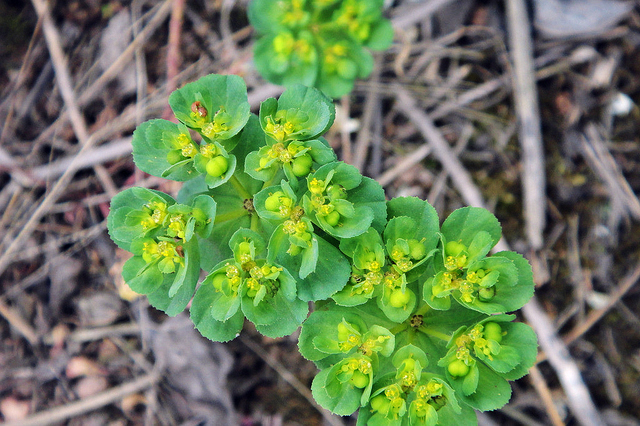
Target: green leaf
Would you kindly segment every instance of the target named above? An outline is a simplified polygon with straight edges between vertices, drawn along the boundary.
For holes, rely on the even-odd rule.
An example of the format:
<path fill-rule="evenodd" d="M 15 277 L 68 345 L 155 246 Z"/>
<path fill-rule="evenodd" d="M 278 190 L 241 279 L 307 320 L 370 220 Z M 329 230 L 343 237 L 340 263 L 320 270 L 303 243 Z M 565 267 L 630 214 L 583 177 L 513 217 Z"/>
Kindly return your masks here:
<path fill-rule="evenodd" d="M 378 306 L 390 320 L 400 323 L 408 319 L 413 312 L 417 304 L 417 298 L 415 293 L 415 289 L 410 288 L 407 286 L 405 290 L 409 295 L 409 299 L 405 306 L 397 307 L 392 306 L 390 302 L 391 297 L 391 293 L 388 288 L 385 288 L 383 296 L 377 299 Z"/>
<path fill-rule="evenodd" d="M 132 142 L 134 162 L 143 171 L 154 176 L 161 177 L 177 181 L 186 181 L 197 176 L 198 172 L 194 168 L 192 158 L 181 155 L 183 145 L 189 147 L 193 152 L 197 152 L 197 145 L 191 138 L 187 128 L 183 125 L 179 125 L 169 121 L 160 119 L 153 119 L 139 125 L 134 132 Z M 180 159 L 178 163 L 169 162 L 168 156 L 174 151 L 178 153 L 176 157 Z"/>
<path fill-rule="evenodd" d="M 505 307 L 505 312 L 509 312 L 517 310 L 521 308 L 530 300 L 533 295 L 535 286 L 531 266 L 527 260 L 519 254 L 511 251 L 505 251 L 494 254 L 492 257 L 502 257 L 511 260 L 517 269 L 517 281 L 510 286 L 504 285 L 497 287 L 496 292 L 495 300 Z"/>
<path fill-rule="evenodd" d="M 378 51 L 386 50 L 392 44 L 394 36 L 394 30 L 390 21 L 386 19 L 382 19 L 371 28 L 369 37 L 364 45 L 367 48 Z"/>
<path fill-rule="evenodd" d="M 315 85 L 318 72 L 318 53 L 313 45 L 314 41 L 312 36 L 306 32 L 301 33 L 296 36 L 288 32 L 284 32 L 277 34 L 271 34 L 257 39 L 254 44 L 254 64 L 259 74 L 272 83 L 287 86 L 299 84 L 311 87 Z M 285 43 L 293 46 L 301 42 L 310 47 L 302 57 L 295 49 L 288 52 L 278 52 L 274 46 L 283 38 L 288 39 Z"/>
<path fill-rule="evenodd" d="M 502 348 L 509 347 L 516 351 L 520 357 L 520 361 L 515 368 L 505 373 L 502 373 L 501 376 L 508 380 L 516 380 L 526 375 L 531 367 L 535 364 L 537 356 L 537 348 L 538 346 L 536 334 L 531 327 L 526 324 L 518 322 L 513 322 L 509 323 L 500 323 L 506 333 L 501 343 Z M 489 366 L 494 366 L 488 362 Z"/>
<path fill-rule="evenodd" d="M 215 320 L 211 315 L 212 302 L 215 292 L 215 288 L 211 285 L 200 286 L 193 300 L 190 312 L 191 318 L 199 332 L 205 337 L 214 341 L 225 342 L 234 339 L 240 332 L 243 326 L 244 316 L 240 310 L 225 322 Z"/>
<path fill-rule="evenodd" d="M 472 207 L 465 207 L 456 210 L 449 215 L 442 224 L 441 231 L 447 242 L 454 241 L 461 243 L 469 247 L 476 236 L 480 232 L 488 232 L 491 243 L 489 248 L 493 247 L 501 238 L 501 227 L 496 217 L 487 210 L 482 208 Z"/>
<path fill-rule="evenodd" d="M 371 209 L 373 213 L 373 219 L 371 225 L 376 230 L 381 233 L 386 225 L 387 219 L 387 208 L 384 190 L 377 181 L 367 177 L 363 177 L 360 185 L 348 193 L 348 200 L 357 205 L 365 206 Z"/>
<path fill-rule="evenodd" d="M 362 333 L 367 329 L 367 325 L 359 316 L 354 313 L 329 310 L 330 311 L 314 311 L 303 324 L 298 342 L 298 347 L 302 355 L 307 359 L 313 361 L 317 361 L 325 358 L 331 354 L 344 353 L 338 346 L 339 336 L 339 324 L 345 321 L 353 328 L 357 331 Z"/>
<path fill-rule="evenodd" d="M 210 74 L 190 83 L 175 91 L 169 97 L 169 103 L 177 118 L 188 127 L 199 130 L 210 140 L 222 141 L 227 140 L 239 133 L 248 121 L 250 114 L 250 107 L 248 102 L 246 85 L 241 77 L 233 75 L 224 75 Z M 228 118 L 220 129 L 212 134 L 205 131 L 208 125 L 213 123 L 217 114 L 225 114 Z M 205 108 L 207 114 L 203 117 L 192 111 L 193 102 L 199 102 L 201 107 Z"/>
<path fill-rule="evenodd" d="M 439 219 L 435 208 L 425 201 L 415 197 L 397 197 L 387 201 L 388 216 L 390 221 L 393 217 L 407 216 L 414 220 L 416 227 L 412 238 L 419 240 L 425 239 L 424 243 L 427 253 L 436 247 L 439 241 L 437 235 L 440 229 Z"/>
<path fill-rule="evenodd" d="M 503 378 L 481 362 L 476 363 L 478 370 L 478 383 L 475 392 L 467 396 L 464 391 L 464 378 L 454 378 L 446 371 L 448 381 L 456 392 L 457 397 L 463 402 L 480 411 L 490 411 L 498 409 L 504 406 L 509 400 L 511 396 L 511 388 L 508 382 Z"/>
<path fill-rule="evenodd" d="M 325 138 L 319 137 L 321 138 L 304 141 L 304 146 L 310 148 L 309 152 L 312 157 L 314 162 L 321 166 L 333 162 L 335 162 L 337 158 L 335 153 L 328 143 Z M 332 107 L 332 112 L 334 109 Z M 333 123 L 333 118 L 331 120 Z M 335 115 L 335 112 L 332 114 Z"/>
<path fill-rule="evenodd" d="M 367 402 L 371 393 L 372 385 L 372 373 L 369 373 L 369 378 L 368 383 L 364 389 L 355 386 L 347 379 L 340 377 L 345 374 L 341 368 L 348 364 L 351 359 L 369 361 L 368 357 L 361 355 L 354 355 L 339 362 L 330 368 L 324 383 L 325 393 L 333 400 L 328 406 L 324 406 L 322 401 L 317 401 L 322 405 L 334 413 L 340 415 L 349 415 L 356 411 L 362 404 Z M 312 393 L 315 383 L 315 379 L 312 388 Z"/>
<path fill-rule="evenodd" d="M 290 124 L 293 130 L 287 133 L 287 140 L 293 139 L 303 141 L 317 138 L 331 127 L 335 118 L 335 108 L 332 101 L 317 89 L 298 84 L 286 89 L 277 100 L 277 107 L 274 111 L 273 102 L 266 102 L 264 110 L 261 105 L 259 117 L 261 125 L 265 133 L 269 134 L 267 121 L 271 120 L 284 126 L 286 122 Z M 284 115 L 283 119 L 278 117 Z"/>
<path fill-rule="evenodd" d="M 183 246 L 184 258 L 184 266 L 178 268 L 173 282 L 169 290 L 167 295 L 169 299 L 173 298 L 181 287 L 184 285 L 193 289 L 194 290 L 200 274 L 200 258 L 198 246 L 196 241 L 193 238 L 192 240 L 185 242 Z"/>
<path fill-rule="evenodd" d="M 208 274 L 201 284 L 192 303 L 192 310 L 196 304 L 205 303 L 210 311 L 208 314 L 217 321 L 225 322 L 235 315 L 238 311 L 240 307 L 240 296 L 235 292 L 228 292 L 229 287 L 222 288 L 221 279 L 215 277 L 223 276 L 226 280 L 225 273 L 226 265 L 230 263 L 233 264 L 233 258 L 218 264 L 210 274 Z M 215 288 L 218 282 L 221 288 Z M 197 296 L 201 291 L 204 295 Z M 201 310 L 201 307 L 196 308 Z"/>
<path fill-rule="evenodd" d="M 254 231 L 250 229 L 244 228 L 240 228 L 233 234 L 229 241 L 229 246 L 236 255 L 237 248 L 238 245 L 243 242 L 248 242 L 253 245 L 254 249 L 254 254 L 251 256 L 255 259 L 259 257 L 264 257 L 260 255 L 265 251 L 267 246 L 265 240 L 261 235 Z M 241 262 L 237 255 L 236 257 L 236 261 Z"/>
<path fill-rule="evenodd" d="M 173 282 L 173 274 L 162 274 L 155 263 L 150 265 L 140 256 L 134 256 L 125 262 L 122 273 L 124 279 L 131 289 L 136 292 L 142 294 L 146 294 L 151 293 L 160 287 L 166 281 Z"/>
<path fill-rule="evenodd" d="M 265 182 L 275 182 L 284 179 L 284 171 L 282 167 L 282 163 L 275 158 L 273 162 L 269 167 L 262 168 L 260 164 L 261 159 L 267 156 L 271 146 L 263 146 L 257 151 L 253 151 L 248 154 L 245 161 L 244 171 L 253 178 Z"/>
<path fill-rule="evenodd" d="M 175 204 L 175 200 L 168 195 L 158 191 L 137 187 L 131 187 L 115 195 L 111 201 L 110 208 L 110 212 L 107 218 L 107 226 L 110 237 L 119 247 L 127 251 L 131 251 L 131 244 L 135 239 L 147 236 L 154 230 L 145 230 L 139 221 L 131 225 L 126 224 L 127 217 L 130 213 L 139 211 L 142 212 L 143 207 L 148 204 L 154 202 L 164 203 L 168 206 Z"/>
<path fill-rule="evenodd" d="M 314 179 L 323 180 L 328 187 L 327 179 L 334 184 L 338 184 L 348 191 L 357 187 L 362 182 L 363 178 L 358 169 L 351 165 L 341 162 L 336 162 L 323 165 L 313 174 L 306 178 L 309 182 Z"/>
<path fill-rule="evenodd" d="M 318 260 L 314 271 L 304 278 L 298 281 L 298 298 L 305 301 L 314 301 L 326 299 L 344 287 L 349 278 L 351 271 L 348 261 L 340 251 L 320 237 L 316 236 L 318 243 Z M 288 246 L 282 236 L 287 234 L 280 233 L 280 237 L 274 238 L 279 232 L 275 232 L 269 243 L 269 251 L 273 261 L 283 266 L 290 271 L 300 271 L 302 264 L 302 256 L 292 256 L 286 253 Z"/>
<path fill-rule="evenodd" d="M 202 238 L 207 238 L 211 233 L 213 229 L 217 206 L 215 200 L 209 195 L 202 194 L 195 197 L 192 205 L 194 209 L 193 215 L 196 219 L 195 232 Z M 200 211 L 205 218 L 204 222 L 199 220 L 198 216 L 200 215 Z"/>

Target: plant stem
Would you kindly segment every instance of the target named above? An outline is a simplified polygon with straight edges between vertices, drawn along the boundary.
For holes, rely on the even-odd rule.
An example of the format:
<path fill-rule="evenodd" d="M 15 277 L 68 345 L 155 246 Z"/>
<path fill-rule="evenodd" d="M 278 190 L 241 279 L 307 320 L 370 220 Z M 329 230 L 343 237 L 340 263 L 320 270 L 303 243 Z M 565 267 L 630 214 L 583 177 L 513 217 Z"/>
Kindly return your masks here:
<path fill-rule="evenodd" d="M 242 217 L 244 215 L 249 213 L 244 209 L 242 208 L 240 209 L 221 214 L 216 215 L 215 218 L 215 222 L 216 224 L 231 220 Z"/>
<path fill-rule="evenodd" d="M 425 303 L 417 309 L 414 315 L 419 315 L 423 316 L 424 315 L 432 309 L 429 305 Z"/>
<path fill-rule="evenodd" d="M 235 175 L 232 175 L 232 176 L 229 181 L 238 192 L 241 197 L 245 199 L 252 199 L 253 197 L 246 189 L 243 185 Z"/>
<path fill-rule="evenodd" d="M 436 330 L 431 329 L 424 326 L 420 326 L 418 330 L 429 336 L 434 337 L 447 342 L 451 339 L 451 336 Z"/>
<path fill-rule="evenodd" d="M 408 327 L 408 323 L 406 321 L 400 324 L 399 324 L 391 329 L 390 332 L 395 335 L 403 331 Z"/>
<path fill-rule="evenodd" d="M 257 214 L 255 213 L 251 215 L 251 223 L 250 227 L 252 231 L 257 232 L 259 232 L 258 228 L 258 224 L 259 218 Z"/>

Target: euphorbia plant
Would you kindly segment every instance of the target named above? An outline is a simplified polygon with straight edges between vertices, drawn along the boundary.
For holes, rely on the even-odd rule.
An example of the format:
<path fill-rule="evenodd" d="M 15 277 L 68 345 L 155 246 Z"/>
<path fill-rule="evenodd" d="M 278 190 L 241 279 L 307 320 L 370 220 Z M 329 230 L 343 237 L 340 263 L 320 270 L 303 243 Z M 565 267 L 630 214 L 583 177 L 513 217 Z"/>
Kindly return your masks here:
<path fill-rule="evenodd" d="M 393 29 L 389 20 L 382 16 L 383 0 L 252 0 L 249 6 L 249 19 L 257 34 L 254 50 L 254 59 L 257 71 L 265 78 L 273 83 L 288 86 L 299 84 L 317 87 L 334 98 L 351 92 L 355 79 L 368 77 L 373 67 L 373 59 L 369 50 L 384 50 L 392 43 Z"/>
<path fill-rule="evenodd" d="M 502 234 L 498 220 L 486 210 L 468 207 L 454 211 L 441 224 L 435 209 L 425 201 L 411 197 L 386 200 L 382 187 L 350 165 L 338 161 L 322 134 L 331 126 L 335 115 L 333 103 L 319 90 L 297 85 L 286 90 L 280 98 L 263 101 L 258 116 L 249 112 L 245 83 L 237 76 L 209 75 L 174 92 L 168 100 L 179 122 L 152 120 L 140 125 L 133 135 L 134 160 L 140 169 L 153 175 L 185 182 L 176 200 L 160 191 L 132 187 L 114 197 L 108 219 L 109 233 L 116 244 L 134 255 L 124 266 L 123 276 L 133 290 L 147 295 L 151 304 L 171 315 L 179 314 L 191 301 L 190 314 L 197 330 L 214 342 L 234 339 L 249 319 L 260 333 L 275 338 L 291 334 L 300 326 L 299 351 L 320 369 L 311 386 L 317 403 L 337 414 L 347 416 L 359 410 L 358 425 L 477 425 L 474 410 L 494 410 L 509 402 L 511 390 L 508 381 L 523 377 L 535 361 L 537 342 L 533 330 L 508 313 L 521 308 L 533 294 L 532 270 L 525 258 L 514 252 L 490 253 Z M 201 269 L 208 275 L 198 284 Z M 309 302 L 314 302 L 314 311 L 309 315 Z"/>

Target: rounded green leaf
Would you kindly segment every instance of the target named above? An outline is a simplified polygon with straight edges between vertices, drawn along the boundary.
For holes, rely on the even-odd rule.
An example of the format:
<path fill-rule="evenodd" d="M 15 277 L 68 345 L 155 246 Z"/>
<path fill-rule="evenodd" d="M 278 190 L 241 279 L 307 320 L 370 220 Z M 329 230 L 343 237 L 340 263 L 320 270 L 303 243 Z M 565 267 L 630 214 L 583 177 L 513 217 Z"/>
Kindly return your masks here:
<path fill-rule="evenodd" d="M 179 125 L 169 121 L 160 119 L 153 119 L 139 125 L 134 132 L 132 142 L 134 162 L 143 171 L 154 176 L 161 177 L 177 181 L 186 181 L 197 176 L 193 163 L 193 156 L 197 151 L 197 144 L 192 140 L 187 128 L 183 125 Z"/>
<path fill-rule="evenodd" d="M 169 103 L 176 117 L 188 127 L 196 129 L 209 139 L 218 141 L 230 139 L 241 131 L 250 117 L 250 107 L 248 102 L 246 85 L 241 77 L 233 75 L 224 75 L 210 74 L 190 83 L 175 91 L 169 97 Z"/>
<path fill-rule="evenodd" d="M 468 248 L 476 236 L 480 232 L 487 232 L 492 245 L 489 248 L 493 247 L 501 238 L 501 227 L 496 217 L 487 210 L 482 208 L 472 207 L 465 207 L 456 210 L 449 215 L 442 224 L 441 231 L 447 241 L 455 241 L 463 244 Z"/>

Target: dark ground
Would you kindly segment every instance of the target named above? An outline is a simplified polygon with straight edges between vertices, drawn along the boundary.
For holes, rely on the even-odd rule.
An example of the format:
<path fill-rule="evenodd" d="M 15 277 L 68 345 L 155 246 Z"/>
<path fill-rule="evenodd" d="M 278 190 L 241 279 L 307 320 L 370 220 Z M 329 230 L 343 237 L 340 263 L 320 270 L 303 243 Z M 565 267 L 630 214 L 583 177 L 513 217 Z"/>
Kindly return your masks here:
<path fill-rule="evenodd" d="M 307 398 L 315 368 L 298 355 L 295 337 L 271 340 L 246 327 L 243 336 L 223 346 L 203 340 L 184 317 L 169 319 L 123 288 L 119 270 L 125 258 L 105 234 L 109 199 L 119 190 L 134 184 L 175 193 L 179 187 L 135 170 L 130 154 L 130 136 L 137 123 L 166 113 L 166 97 L 173 88 L 211 72 L 239 74 L 246 79 L 253 105 L 280 92 L 257 76 L 251 62 L 251 31 L 245 17 L 246 1 L 189 0 L 184 7 L 182 25 L 170 36 L 170 16 L 177 17 L 181 1 L 53 1 L 49 13 L 41 1 L 4 1 L 0 3 L 0 319 L 0 416 L 11 425 L 67 424 L 72 425 L 289 425 L 354 424 L 353 419 L 325 418 Z M 338 103 L 339 117 L 329 136 L 341 159 L 354 164 L 383 184 L 389 196 L 415 195 L 429 200 L 442 216 L 460 206 L 483 202 L 500 218 L 509 246 L 525 254 L 534 265 L 537 303 L 527 306 L 520 318 L 532 324 L 540 336 L 540 362 L 527 377 L 513 384 L 514 396 L 507 408 L 479 416 L 480 425 L 640 425 L 640 243 L 640 203 L 635 195 L 640 189 L 640 3 L 587 0 L 566 1 L 536 0 L 529 5 L 536 14 L 532 55 L 523 43 L 509 44 L 519 33 L 527 35 L 531 23 L 509 14 L 498 1 L 396 0 L 387 11 L 396 29 L 394 45 L 377 57 L 375 74 Z M 536 122 L 535 97 L 520 89 L 535 79 L 532 73 L 518 74 L 519 58 L 534 59 L 540 114 Z M 534 124 L 532 133 L 519 134 L 518 121 Z M 539 203 L 525 201 L 531 194 L 541 197 Z M 131 40 L 131 18 L 142 20 L 135 26 Z M 576 366 L 582 375 L 570 377 Z M 544 169 L 535 173 L 536 160 Z"/>

